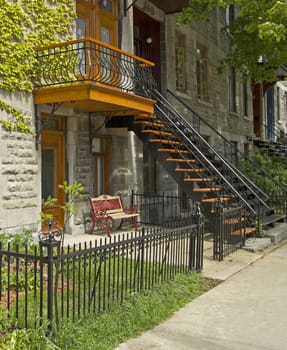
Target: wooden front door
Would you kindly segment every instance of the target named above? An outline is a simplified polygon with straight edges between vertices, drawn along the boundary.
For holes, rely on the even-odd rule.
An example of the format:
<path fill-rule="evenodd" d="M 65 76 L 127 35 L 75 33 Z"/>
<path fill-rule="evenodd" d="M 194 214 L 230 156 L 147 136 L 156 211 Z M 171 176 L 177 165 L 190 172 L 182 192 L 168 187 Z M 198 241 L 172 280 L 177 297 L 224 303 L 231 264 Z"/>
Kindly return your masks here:
<path fill-rule="evenodd" d="M 63 183 L 65 171 L 64 170 L 64 118 L 54 116 L 49 118 L 42 118 L 43 129 L 42 132 L 42 195 L 42 203 L 46 202 L 49 196 L 57 198 L 56 207 L 42 207 L 43 212 L 48 213 L 53 215 L 53 222 L 61 227 L 64 225 L 64 213 L 60 206 L 63 206 L 65 200 L 63 191 L 58 189 L 58 185 Z"/>

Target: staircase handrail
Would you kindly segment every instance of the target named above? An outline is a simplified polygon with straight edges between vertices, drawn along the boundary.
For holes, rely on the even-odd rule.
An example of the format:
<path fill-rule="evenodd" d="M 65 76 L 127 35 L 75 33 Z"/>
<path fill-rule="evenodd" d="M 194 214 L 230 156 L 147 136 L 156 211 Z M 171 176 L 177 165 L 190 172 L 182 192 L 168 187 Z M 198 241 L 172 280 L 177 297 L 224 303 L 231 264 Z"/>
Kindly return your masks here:
<path fill-rule="evenodd" d="M 225 166 L 235 177 L 239 178 L 242 183 L 249 189 L 262 205 L 269 209 L 264 200 L 247 184 L 245 180 L 240 177 L 235 167 L 230 164 L 232 163 L 227 162 L 225 158 L 207 142 L 193 126 L 189 124 L 181 114 L 170 104 L 168 100 L 157 91 L 156 92 L 157 96 L 159 96 L 165 102 L 165 107 L 168 106 L 170 111 L 180 119 L 181 123 L 185 124 L 186 128 L 190 128 L 192 132 L 199 138 L 212 153 L 218 157 Z M 191 145 L 196 151 L 200 156 L 202 161 L 202 158 L 230 188 L 245 204 L 249 209 L 253 211 L 253 209 L 249 204 L 234 187 L 218 170 L 206 156 L 200 150 L 197 146 L 192 143 L 187 138 L 184 132 L 174 123 L 172 119 L 170 119 L 166 113 L 156 105 L 156 107 L 160 109 L 161 112 L 178 131 L 181 135 L 188 143 L 188 145 L 185 145 L 187 148 Z M 267 195 L 264 196 L 268 197 Z"/>
<path fill-rule="evenodd" d="M 254 167 L 265 175 L 270 180 L 275 184 L 284 192 L 287 194 L 287 189 L 279 182 L 275 179 L 265 170 L 249 158 L 243 153 L 239 150 L 217 130 L 205 120 L 192 110 L 193 109 L 189 106 L 171 91 L 167 88 L 167 92 L 171 94 L 174 97 L 186 108 L 192 113 L 203 123 L 220 137 L 226 143 L 233 149 L 237 151 L 240 155 L 245 160 Z M 238 169 L 236 168 L 238 172 L 240 172 L 248 181 L 252 183 L 252 184 L 256 189 L 267 197 L 269 196 L 266 194 L 255 184 Z"/>

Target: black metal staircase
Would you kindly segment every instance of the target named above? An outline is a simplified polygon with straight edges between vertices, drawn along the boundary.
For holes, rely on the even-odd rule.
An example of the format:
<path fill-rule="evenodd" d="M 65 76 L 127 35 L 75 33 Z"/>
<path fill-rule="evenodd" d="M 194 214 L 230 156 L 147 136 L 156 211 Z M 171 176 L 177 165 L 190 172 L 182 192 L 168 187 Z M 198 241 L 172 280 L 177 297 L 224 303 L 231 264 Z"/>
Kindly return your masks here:
<path fill-rule="evenodd" d="M 249 225 L 255 221 L 262 223 L 267 217 L 269 224 L 286 217 L 286 206 L 287 190 L 275 181 L 278 191 L 276 199 L 263 191 L 255 184 L 256 178 L 251 180 L 236 168 L 231 159 L 234 146 L 188 107 L 189 116 L 182 116 L 172 104 L 157 91 L 154 91 L 154 98 L 157 102 L 155 108 L 155 115 L 141 115 L 136 117 L 132 128 L 152 153 L 161 163 L 185 192 L 194 200 L 202 203 L 207 217 L 211 218 L 219 204 L 223 208 L 234 208 L 239 206 L 243 207 L 249 218 Z M 216 147 L 210 145 L 206 139 L 201 135 L 200 130 L 202 123 L 218 136 L 219 142 L 215 142 Z M 250 161 L 250 167 L 254 167 L 258 175 L 259 168 Z M 250 234 L 255 230 L 249 230 Z M 246 157 L 239 152 L 240 156 Z"/>
<path fill-rule="evenodd" d="M 287 160 L 287 146 L 285 143 L 278 141 L 268 140 L 254 139 L 253 142 L 253 144 L 259 148 L 261 148 L 266 149 L 269 155 L 274 155 L 283 159 Z"/>
<path fill-rule="evenodd" d="M 197 131 L 208 130 L 208 133 L 212 139 L 215 147 L 218 152 L 222 154 L 224 158 L 232 164 L 235 162 L 235 170 L 241 174 L 249 183 L 255 192 L 259 194 L 271 210 L 261 217 L 260 221 L 263 228 L 273 224 L 285 218 L 287 213 L 287 190 L 280 182 L 275 179 L 256 162 L 247 157 L 244 153 L 237 149 L 236 145 L 231 142 L 226 138 L 217 130 L 210 125 L 206 120 L 202 118 L 196 113 L 181 99 L 168 89 L 169 99 L 172 100 L 173 105 L 181 104 L 187 112 L 183 117 L 190 120 L 192 124 L 196 127 Z M 238 168 L 237 164 L 243 163 L 244 161 L 247 175 L 243 175 Z M 280 142 L 283 136 L 278 134 L 277 137 L 278 148 L 280 148 L 282 153 L 284 147 L 283 142 Z M 275 144 L 274 140 L 271 144 Z"/>

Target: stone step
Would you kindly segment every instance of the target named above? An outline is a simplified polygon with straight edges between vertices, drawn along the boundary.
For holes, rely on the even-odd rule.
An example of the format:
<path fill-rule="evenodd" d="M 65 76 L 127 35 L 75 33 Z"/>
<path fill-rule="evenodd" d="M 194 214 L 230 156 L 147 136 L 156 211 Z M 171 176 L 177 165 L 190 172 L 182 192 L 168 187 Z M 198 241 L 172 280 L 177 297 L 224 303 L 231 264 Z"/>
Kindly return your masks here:
<path fill-rule="evenodd" d="M 270 238 L 272 243 L 278 243 L 282 241 L 283 240 L 287 239 L 287 223 L 278 223 L 273 227 L 268 229 L 265 234 L 265 237 Z"/>
<path fill-rule="evenodd" d="M 247 239 L 246 238 L 245 245 L 241 248 L 252 252 L 254 252 L 259 251 L 264 249 L 271 245 L 271 239 L 266 237 L 262 238 L 258 238 L 252 237 Z"/>

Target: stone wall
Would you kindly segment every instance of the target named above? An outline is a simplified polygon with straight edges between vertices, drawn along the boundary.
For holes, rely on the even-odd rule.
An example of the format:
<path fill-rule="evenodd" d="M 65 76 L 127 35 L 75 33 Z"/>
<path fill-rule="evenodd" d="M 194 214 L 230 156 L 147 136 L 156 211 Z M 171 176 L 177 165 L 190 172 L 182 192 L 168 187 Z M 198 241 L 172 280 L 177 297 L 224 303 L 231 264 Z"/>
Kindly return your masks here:
<path fill-rule="evenodd" d="M 221 29 L 225 24 L 225 11 L 214 10 L 209 19 L 191 26 L 182 26 L 180 27 L 176 25 L 176 15 L 168 15 L 166 18 L 166 49 L 167 71 L 167 88 L 174 92 L 189 106 L 205 120 L 225 136 L 228 140 L 238 142 L 240 148 L 242 148 L 248 137 L 253 136 L 252 101 L 252 94 L 250 82 L 248 82 L 248 116 L 243 115 L 243 107 L 242 84 L 239 76 L 237 76 L 236 87 L 236 97 L 237 113 L 229 112 L 229 82 L 228 71 L 218 74 L 218 67 L 221 61 L 226 55 L 228 48 L 228 40 L 227 36 L 221 33 Z M 196 49 L 197 43 L 207 48 L 209 93 L 209 99 L 205 100 L 198 98 L 197 93 L 196 62 Z M 176 91 L 175 48 L 176 32 L 182 33 L 185 37 L 185 59 L 186 91 L 182 92 Z M 185 108 L 178 103 L 177 108 L 180 112 L 184 112 Z M 209 132 L 207 128 L 201 133 L 209 137 Z"/>
<path fill-rule="evenodd" d="M 21 232 L 25 229 L 33 230 L 37 230 L 40 216 L 40 199 L 39 195 L 40 173 L 38 163 L 38 154 L 36 150 L 35 137 L 29 134 L 25 134 L 18 132 L 7 132 L 2 128 L 0 132 L 0 147 L 1 151 L 0 156 L 0 226 L 1 232 Z M 33 116 L 33 110 L 32 99 L 29 94 L 15 94 L 11 95 L 4 95 L 6 101 L 22 111 L 27 115 Z M 9 118 L 2 110 L 1 119 Z"/>

